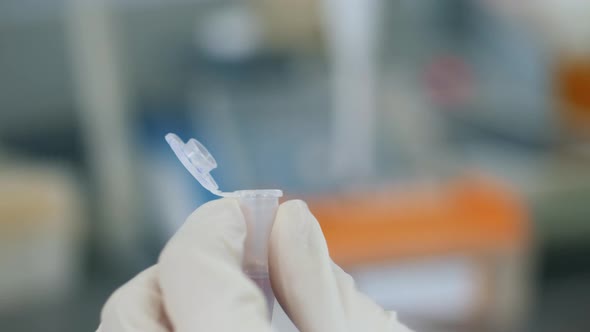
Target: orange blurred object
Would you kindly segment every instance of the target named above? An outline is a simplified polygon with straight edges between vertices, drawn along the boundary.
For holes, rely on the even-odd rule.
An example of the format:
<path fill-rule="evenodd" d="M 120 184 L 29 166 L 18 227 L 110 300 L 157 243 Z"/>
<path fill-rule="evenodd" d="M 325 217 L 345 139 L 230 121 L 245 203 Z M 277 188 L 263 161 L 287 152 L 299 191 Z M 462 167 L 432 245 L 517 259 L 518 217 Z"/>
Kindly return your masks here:
<path fill-rule="evenodd" d="M 523 202 L 509 190 L 492 181 L 479 178 L 466 178 L 438 187 L 429 186 L 368 193 L 357 193 L 335 197 L 319 197 L 308 200 L 310 208 L 320 223 L 328 244 L 332 258 L 340 265 L 348 267 L 387 261 L 453 254 L 480 254 L 506 252 L 526 248 L 529 242 L 530 232 L 529 218 Z"/>
<path fill-rule="evenodd" d="M 586 140 L 590 139 L 590 55 L 586 56 L 581 55 L 573 57 L 563 56 L 557 63 L 557 67 L 555 73 L 555 89 L 557 96 L 560 115 L 566 130 L 568 137 L 576 139 L 582 139 Z"/>

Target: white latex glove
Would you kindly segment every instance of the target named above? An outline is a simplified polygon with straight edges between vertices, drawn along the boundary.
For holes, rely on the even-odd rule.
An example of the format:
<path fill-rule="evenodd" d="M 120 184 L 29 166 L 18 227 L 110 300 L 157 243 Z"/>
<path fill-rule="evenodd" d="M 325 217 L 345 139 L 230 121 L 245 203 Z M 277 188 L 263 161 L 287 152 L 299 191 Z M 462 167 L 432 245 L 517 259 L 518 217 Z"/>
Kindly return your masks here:
<path fill-rule="evenodd" d="M 144 271 L 119 289 L 110 298 L 102 311 L 100 332 L 186 332 L 190 331 L 251 332 L 272 331 L 262 292 L 242 273 L 241 264 L 246 228 L 245 221 L 236 200 L 222 199 L 207 203 L 195 211 L 180 230 L 170 241 L 162 252 L 158 264 Z M 290 201 L 280 205 L 270 239 L 270 274 L 274 292 L 281 305 L 301 332 L 348 331 L 404 332 L 409 330 L 397 321 L 394 313 L 385 311 L 356 290 L 352 278 L 331 261 L 319 224 L 302 201 Z"/>

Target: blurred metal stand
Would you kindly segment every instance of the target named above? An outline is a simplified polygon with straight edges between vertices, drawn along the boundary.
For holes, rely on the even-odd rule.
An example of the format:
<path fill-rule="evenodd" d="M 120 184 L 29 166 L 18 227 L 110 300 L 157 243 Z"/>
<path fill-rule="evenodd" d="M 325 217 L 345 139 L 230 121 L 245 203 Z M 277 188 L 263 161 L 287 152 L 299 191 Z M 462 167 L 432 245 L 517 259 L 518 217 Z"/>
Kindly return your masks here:
<path fill-rule="evenodd" d="M 133 153 L 126 116 L 129 108 L 129 97 L 118 60 L 116 37 L 114 32 L 111 8 L 112 2 L 104 0 L 69 0 L 66 9 L 66 24 L 72 58 L 74 81 L 76 86 L 82 131 L 87 146 L 89 165 L 96 181 L 97 201 L 96 207 L 99 218 L 98 231 L 98 244 L 100 252 L 111 260 L 126 262 L 131 261 L 137 253 L 139 238 L 135 191 L 137 187 L 134 180 Z"/>
<path fill-rule="evenodd" d="M 337 177 L 358 180 L 370 178 L 375 172 L 375 145 L 377 109 L 377 59 L 378 23 L 381 0 L 323 0 L 321 10 L 323 27 L 325 32 L 331 73 L 333 125 L 332 130 L 332 167 Z"/>

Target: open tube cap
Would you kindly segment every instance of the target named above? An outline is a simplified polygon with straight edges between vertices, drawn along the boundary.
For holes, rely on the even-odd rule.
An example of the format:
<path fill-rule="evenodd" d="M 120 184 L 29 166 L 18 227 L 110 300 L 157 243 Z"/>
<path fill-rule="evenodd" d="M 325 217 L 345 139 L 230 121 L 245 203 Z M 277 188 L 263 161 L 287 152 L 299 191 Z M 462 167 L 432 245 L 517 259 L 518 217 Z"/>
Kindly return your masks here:
<path fill-rule="evenodd" d="M 219 190 L 219 186 L 210 174 L 210 171 L 216 168 L 217 164 L 214 158 L 209 152 L 201 143 L 194 139 L 191 139 L 185 144 L 180 137 L 172 133 L 168 133 L 165 138 L 178 158 L 186 168 L 201 185 L 212 193 L 219 196 L 227 196 Z"/>
<path fill-rule="evenodd" d="M 233 192 L 221 192 L 218 185 L 210 173 L 213 169 L 217 168 L 217 163 L 210 153 L 200 142 L 193 138 L 189 139 L 189 141 L 185 143 L 180 137 L 173 133 L 169 133 L 164 137 L 178 158 L 184 166 L 202 186 L 213 194 L 222 197 L 254 197 L 259 198 L 278 197 L 282 196 L 282 190 L 241 190 Z"/>

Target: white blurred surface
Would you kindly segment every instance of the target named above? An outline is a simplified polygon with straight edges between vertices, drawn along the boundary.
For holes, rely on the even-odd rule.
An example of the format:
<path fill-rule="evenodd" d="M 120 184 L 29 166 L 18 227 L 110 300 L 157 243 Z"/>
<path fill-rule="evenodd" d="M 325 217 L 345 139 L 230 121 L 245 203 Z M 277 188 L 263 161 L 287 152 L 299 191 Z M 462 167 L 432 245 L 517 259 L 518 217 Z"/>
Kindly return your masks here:
<path fill-rule="evenodd" d="M 480 287 L 475 263 L 472 259 L 464 258 L 444 258 L 440 260 L 414 261 L 406 263 L 367 267 L 351 272 L 359 288 L 379 304 L 388 309 L 396 311 L 401 315 L 408 315 L 412 317 L 424 317 L 429 319 L 447 321 L 461 321 L 473 315 Z"/>

